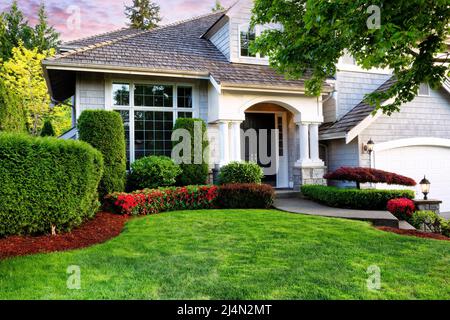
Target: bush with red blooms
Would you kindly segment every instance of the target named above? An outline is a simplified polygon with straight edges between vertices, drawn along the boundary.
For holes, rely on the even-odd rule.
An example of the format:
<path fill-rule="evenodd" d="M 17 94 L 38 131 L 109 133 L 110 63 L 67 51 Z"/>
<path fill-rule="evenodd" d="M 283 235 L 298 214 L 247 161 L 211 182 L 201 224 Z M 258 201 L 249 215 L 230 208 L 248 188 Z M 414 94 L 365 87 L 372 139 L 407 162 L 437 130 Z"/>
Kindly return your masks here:
<path fill-rule="evenodd" d="M 357 168 L 343 167 L 333 172 L 326 174 L 324 177 L 325 179 L 330 180 L 344 181 L 355 182 L 359 185 L 361 183 L 385 183 L 390 185 L 415 186 L 417 183 L 413 179 L 390 172 L 388 172 L 376 169 L 356 167 Z"/>
<path fill-rule="evenodd" d="M 116 213 L 131 216 L 155 214 L 166 211 L 185 210 L 210 209 L 215 207 L 215 202 L 218 196 L 218 187 L 214 186 L 189 186 L 187 187 L 174 188 L 148 189 L 134 192 L 129 194 L 123 193 L 116 193 L 109 195 L 105 198 L 105 205 L 106 209 L 111 210 Z"/>
<path fill-rule="evenodd" d="M 408 221 L 412 218 L 413 214 L 415 211 L 415 205 L 413 201 L 409 199 L 405 198 L 400 198 L 398 199 L 393 199 L 389 201 L 388 200 L 387 207 L 388 211 L 390 212 L 400 220 L 403 220 Z"/>
<path fill-rule="evenodd" d="M 273 205 L 275 194 L 272 186 L 265 184 L 226 184 L 219 187 L 219 195 L 217 201 L 217 205 L 219 208 L 230 209 L 249 208 L 260 209 L 258 208 L 264 209 L 269 208 Z"/>

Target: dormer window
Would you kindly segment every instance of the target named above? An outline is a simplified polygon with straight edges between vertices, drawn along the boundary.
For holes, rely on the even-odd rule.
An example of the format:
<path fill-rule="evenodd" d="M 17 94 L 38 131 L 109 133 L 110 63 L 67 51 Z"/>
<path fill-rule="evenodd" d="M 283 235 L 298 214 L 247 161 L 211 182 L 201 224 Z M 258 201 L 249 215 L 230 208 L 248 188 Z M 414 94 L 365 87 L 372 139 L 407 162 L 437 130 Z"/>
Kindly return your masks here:
<path fill-rule="evenodd" d="M 240 31 L 240 55 L 243 57 L 256 57 L 257 55 L 253 53 L 250 52 L 250 45 L 255 41 L 256 37 L 256 33 L 254 29 L 249 28 L 248 24 L 246 27 L 242 27 Z"/>

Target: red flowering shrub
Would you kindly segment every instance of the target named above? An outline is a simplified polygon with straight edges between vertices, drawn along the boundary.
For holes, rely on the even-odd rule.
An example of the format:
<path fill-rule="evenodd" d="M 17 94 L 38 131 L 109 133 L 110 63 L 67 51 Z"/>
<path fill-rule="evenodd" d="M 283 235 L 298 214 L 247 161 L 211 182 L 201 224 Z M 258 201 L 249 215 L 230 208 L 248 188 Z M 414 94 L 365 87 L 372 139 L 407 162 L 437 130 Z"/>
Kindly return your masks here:
<path fill-rule="evenodd" d="M 388 200 L 387 208 L 389 212 L 390 212 L 400 220 L 405 220 L 407 221 L 411 219 L 415 210 L 415 205 L 413 201 L 409 199 L 405 198 L 401 198 L 397 199 L 393 199 L 389 201 Z"/>
<path fill-rule="evenodd" d="M 330 180 L 345 181 L 361 183 L 385 183 L 389 185 L 393 185 L 414 186 L 417 184 L 413 179 L 393 173 L 380 170 L 376 169 L 366 168 L 361 168 L 359 167 L 355 168 L 343 167 L 333 172 L 326 174 L 323 178 Z"/>
<path fill-rule="evenodd" d="M 218 188 L 215 186 L 189 186 L 178 188 L 148 189 L 134 192 L 129 194 L 123 193 L 115 193 L 110 195 L 105 198 L 105 205 L 108 209 L 120 214 L 127 215 L 145 215 L 156 214 L 165 211 L 185 210 L 208 209 L 213 208 L 218 194 Z"/>
<path fill-rule="evenodd" d="M 217 202 L 218 207 L 223 208 L 232 208 L 236 209 L 241 208 L 269 208 L 273 205 L 275 194 L 272 186 L 264 184 L 228 184 L 220 186 Z"/>

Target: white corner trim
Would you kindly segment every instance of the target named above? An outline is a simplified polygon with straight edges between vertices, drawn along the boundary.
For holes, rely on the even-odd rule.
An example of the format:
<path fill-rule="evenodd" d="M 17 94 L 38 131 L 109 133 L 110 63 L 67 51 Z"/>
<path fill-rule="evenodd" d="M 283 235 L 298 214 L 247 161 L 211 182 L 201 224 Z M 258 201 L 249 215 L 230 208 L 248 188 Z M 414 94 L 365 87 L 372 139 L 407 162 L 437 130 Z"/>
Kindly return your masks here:
<path fill-rule="evenodd" d="M 216 81 L 212 75 L 210 75 L 209 79 L 211 83 L 214 87 L 218 93 L 220 95 L 222 92 L 222 88 L 220 84 Z"/>
<path fill-rule="evenodd" d="M 361 134 L 363 130 L 367 128 L 383 114 L 382 110 L 378 110 L 376 114 L 374 115 L 371 114 L 368 116 L 356 126 L 352 129 L 346 134 L 346 144 L 350 143 L 352 140 Z M 390 99 L 381 104 L 381 106 L 384 106 L 392 103 L 395 101 L 395 97 Z"/>
<path fill-rule="evenodd" d="M 413 146 L 434 146 L 439 147 L 450 148 L 450 139 L 439 138 L 429 137 L 418 137 L 414 138 L 411 138 L 395 140 L 382 143 L 376 144 L 373 151 L 381 151 L 393 149 L 406 147 Z"/>

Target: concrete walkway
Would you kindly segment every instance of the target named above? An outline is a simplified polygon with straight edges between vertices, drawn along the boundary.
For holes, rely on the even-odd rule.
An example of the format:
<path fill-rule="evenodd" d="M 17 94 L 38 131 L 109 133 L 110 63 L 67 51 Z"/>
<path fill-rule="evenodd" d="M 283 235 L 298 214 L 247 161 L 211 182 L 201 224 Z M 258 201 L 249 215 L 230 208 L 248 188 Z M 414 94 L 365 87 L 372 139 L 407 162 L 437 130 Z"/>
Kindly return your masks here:
<path fill-rule="evenodd" d="M 384 226 L 396 228 L 399 228 L 399 220 L 387 211 L 377 211 L 357 210 L 333 208 L 325 206 L 309 200 L 298 198 L 277 198 L 274 203 L 274 207 L 280 210 L 293 213 L 330 217 L 343 218 L 347 219 L 367 221 L 371 222 L 376 226 Z"/>

